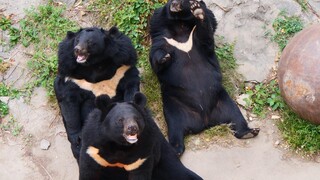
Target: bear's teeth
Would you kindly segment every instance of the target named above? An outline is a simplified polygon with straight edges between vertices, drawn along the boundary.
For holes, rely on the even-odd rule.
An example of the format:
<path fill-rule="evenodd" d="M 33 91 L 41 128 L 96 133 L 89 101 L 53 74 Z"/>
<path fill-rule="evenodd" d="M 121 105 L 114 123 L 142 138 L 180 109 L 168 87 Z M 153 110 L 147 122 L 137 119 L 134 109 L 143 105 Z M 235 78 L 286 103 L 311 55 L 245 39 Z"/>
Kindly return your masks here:
<path fill-rule="evenodd" d="M 137 135 L 128 135 L 126 137 L 125 135 L 125 139 L 128 140 L 126 141 L 132 144 L 137 142 L 138 140 Z"/>
<path fill-rule="evenodd" d="M 86 56 L 82 56 L 81 55 L 77 56 L 77 62 L 80 63 L 84 63 L 86 60 Z"/>

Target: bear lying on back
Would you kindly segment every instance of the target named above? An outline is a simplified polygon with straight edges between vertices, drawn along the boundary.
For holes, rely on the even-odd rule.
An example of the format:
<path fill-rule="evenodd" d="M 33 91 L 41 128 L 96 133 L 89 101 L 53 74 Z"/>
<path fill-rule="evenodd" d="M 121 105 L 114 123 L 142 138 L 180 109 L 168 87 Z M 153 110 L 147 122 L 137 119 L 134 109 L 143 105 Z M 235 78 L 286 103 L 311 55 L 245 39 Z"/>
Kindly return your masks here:
<path fill-rule="evenodd" d="M 183 165 L 175 154 L 174 150 L 165 139 L 146 108 L 146 99 L 143 94 L 137 93 L 134 97 L 133 102 L 109 103 L 109 96 L 98 96 L 97 103 L 98 108 L 93 111 L 89 116 L 88 120 L 83 129 L 83 140 L 80 158 L 80 180 L 106 179 L 125 180 L 129 179 L 132 180 L 184 180 L 201 179 L 200 177 L 188 169 Z"/>
<path fill-rule="evenodd" d="M 152 45 L 150 53 L 150 62 L 154 72 L 156 73 L 161 86 L 164 115 L 168 126 L 169 141 L 176 151 L 179 156 L 184 152 L 184 135 L 191 133 L 198 133 L 207 128 L 224 123 L 231 124 L 234 134 L 238 138 L 252 138 L 259 134 L 259 129 L 253 129 L 249 128 L 246 121 L 237 106 L 229 96 L 221 84 L 222 78 L 218 61 L 214 49 L 214 34 L 217 24 L 213 13 L 208 9 L 203 1 L 195 0 L 169 0 L 167 4 L 155 11 L 150 24 L 150 32 L 152 40 Z"/>
<path fill-rule="evenodd" d="M 129 38 L 123 34 L 114 26 L 109 30 L 105 30 L 101 28 L 92 27 L 81 29 L 77 32 L 68 32 L 64 40 L 59 44 L 58 59 L 58 74 L 55 80 L 54 85 L 55 94 L 59 104 L 64 123 L 74 156 L 78 161 L 81 144 L 81 131 L 85 120 L 90 112 L 95 108 L 94 101 L 96 96 L 105 94 L 112 97 L 112 101 L 129 101 L 133 99 L 133 95 L 139 90 L 139 81 L 140 83 L 139 72 L 135 66 L 137 61 L 137 54 Z"/>

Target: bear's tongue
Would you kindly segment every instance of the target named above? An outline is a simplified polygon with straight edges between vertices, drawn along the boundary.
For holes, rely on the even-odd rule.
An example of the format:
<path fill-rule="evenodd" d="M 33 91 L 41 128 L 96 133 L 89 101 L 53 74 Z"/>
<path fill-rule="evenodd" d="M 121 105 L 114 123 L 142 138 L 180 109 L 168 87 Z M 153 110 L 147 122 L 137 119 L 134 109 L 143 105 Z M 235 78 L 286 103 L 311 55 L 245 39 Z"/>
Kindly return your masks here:
<path fill-rule="evenodd" d="M 125 135 L 125 137 L 126 141 L 130 143 L 131 144 L 133 144 L 137 142 L 138 141 L 137 134 L 133 135 Z"/>
<path fill-rule="evenodd" d="M 78 55 L 77 58 L 77 62 L 80 63 L 84 63 L 86 60 L 86 56 L 84 55 Z"/>

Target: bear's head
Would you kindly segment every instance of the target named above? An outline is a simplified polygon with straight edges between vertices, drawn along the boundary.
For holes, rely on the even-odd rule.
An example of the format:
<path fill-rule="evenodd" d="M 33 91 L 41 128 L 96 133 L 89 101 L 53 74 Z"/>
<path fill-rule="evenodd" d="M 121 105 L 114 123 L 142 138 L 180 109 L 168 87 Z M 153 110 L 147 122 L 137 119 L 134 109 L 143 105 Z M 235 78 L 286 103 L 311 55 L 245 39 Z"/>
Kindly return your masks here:
<path fill-rule="evenodd" d="M 98 96 L 96 99 L 96 104 L 98 108 L 102 111 L 101 121 L 102 121 L 101 129 L 103 138 L 110 140 L 120 145 L 130 145 L 136 143 L 139 139 L 140 136 L 144 129 L 145 125 L 145 118 L 143 114 L 143 110 L 146 104 L 146 97 L 141 93 L 136 93 L 133 102 L 126 102 L 110 103 L 110 99 L 107 95 Z"/>
<path fill-rule="evenodd" d="M 174 13 L 182 12 L 185 11 L 190 11 L 190 7 L 192 2 L 197 0 L 169 0 L 168 2 L 170 11 Z"/>
<path fill-rule="evenodd" d="M 95 58 L 103 56 L 106 47 L 105 42 L 106 32 L 104 29 L 95 27 L 89 27 L 91 28 L 87 28 L 81 29 L 75 33 L 71 31 L 67 32 L 67 38 L 69 39 L 73 39 L 74 54 L 76 58 L 76 62 L 80 64 L 86 63 L 89 64 L 93 64 L 101 58 Z"/>

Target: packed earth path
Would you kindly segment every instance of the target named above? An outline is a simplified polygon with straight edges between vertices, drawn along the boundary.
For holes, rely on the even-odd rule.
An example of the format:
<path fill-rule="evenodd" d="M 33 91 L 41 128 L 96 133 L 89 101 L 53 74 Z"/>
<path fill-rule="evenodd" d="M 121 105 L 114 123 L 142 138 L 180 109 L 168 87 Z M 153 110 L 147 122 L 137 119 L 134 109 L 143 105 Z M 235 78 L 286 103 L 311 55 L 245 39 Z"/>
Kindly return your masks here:
<path fill-rule="evenodd" d="M 197 136 L 192 137 L 192 146 L 188 146 L 181 159 L 185 165 L 207 180 L 238 180 L 301 179 L 315 180 L 320 178 L 320 156 L 306 156 L 293 152 L 283 140 L 276 125 L 277 121 L 281 121 L 281 116 L 272 113 L 262 120 L 251 113 L 242 110 L 251 127 L 261 127 L 261 132 L 257 138 L 246 140 L 239 140 L 232 137 L 223 137 L 213 142 L 209 141 L 203 146 Z M 78 179 L 78 167 L 76 161 L 73 157 L 59 111 L 48 102 L 46 91 L 42 88 L 36 88 L 31 97 L 30 101 L 26 102 L 24 98 L 12 99 L 1 97 L 1 101 L 8 103 L 11 116 L 24 128 L 18 136 L 14 136 L 9 132 L 0 130 L 0 180 L 27 180 L 31 179 L 38 180 L 52 179 L 56 180 L 73 180 Z M 271 29 L 272 22 L 281 10 L 285 9 L 291 15 L 296 15 L 302 18 L 306 26 L 315 23 L 319 23 L 320 0 L 312 0 L 308 1 L 313 11 L 303 12 L 297 2 L 293 0 L 271 0 L 267 1 L 257 0 L 204 0 L 215 15 L 218 21 L 217 35 L 224 36 L 227 42 L 235 42 L 235 57 L 240 65 L 238 70 L 248 80 L 262 81 L 268 78 L 276 68 L 276 62 L 278 58 L 278 49 L 275 43 L 264 36 L 265 28 Z M 1 81 L 16 88 L 20 88 L 32 78 L 27 66 L 27 61 L 31 58 L 27 55 L 32 53 L 32 47 L 26 48 L 19 44 L 11 49 L 0 47 L 0 57 L 4 60 L 10 61 L 12 65 L 9 70 L 0 76 Z M 6 16 L 11 16 L 17 24 L 25 16 L 24 9 L 46 3 L 44 0 L 18 0 L 12 1 L 0 0 L 0 12 Z M 66 0 L 60 3 L 66 3 L 70 13 L 74 13 L 73 19 L 78 20 L 79 26 L 88 26 L 92 25 L 85 19 L 77 18 L 79 11 L 74 5 L 79 4 L 71 0 Z M 1 31 L 1 39 L 5 35 Z"/>

